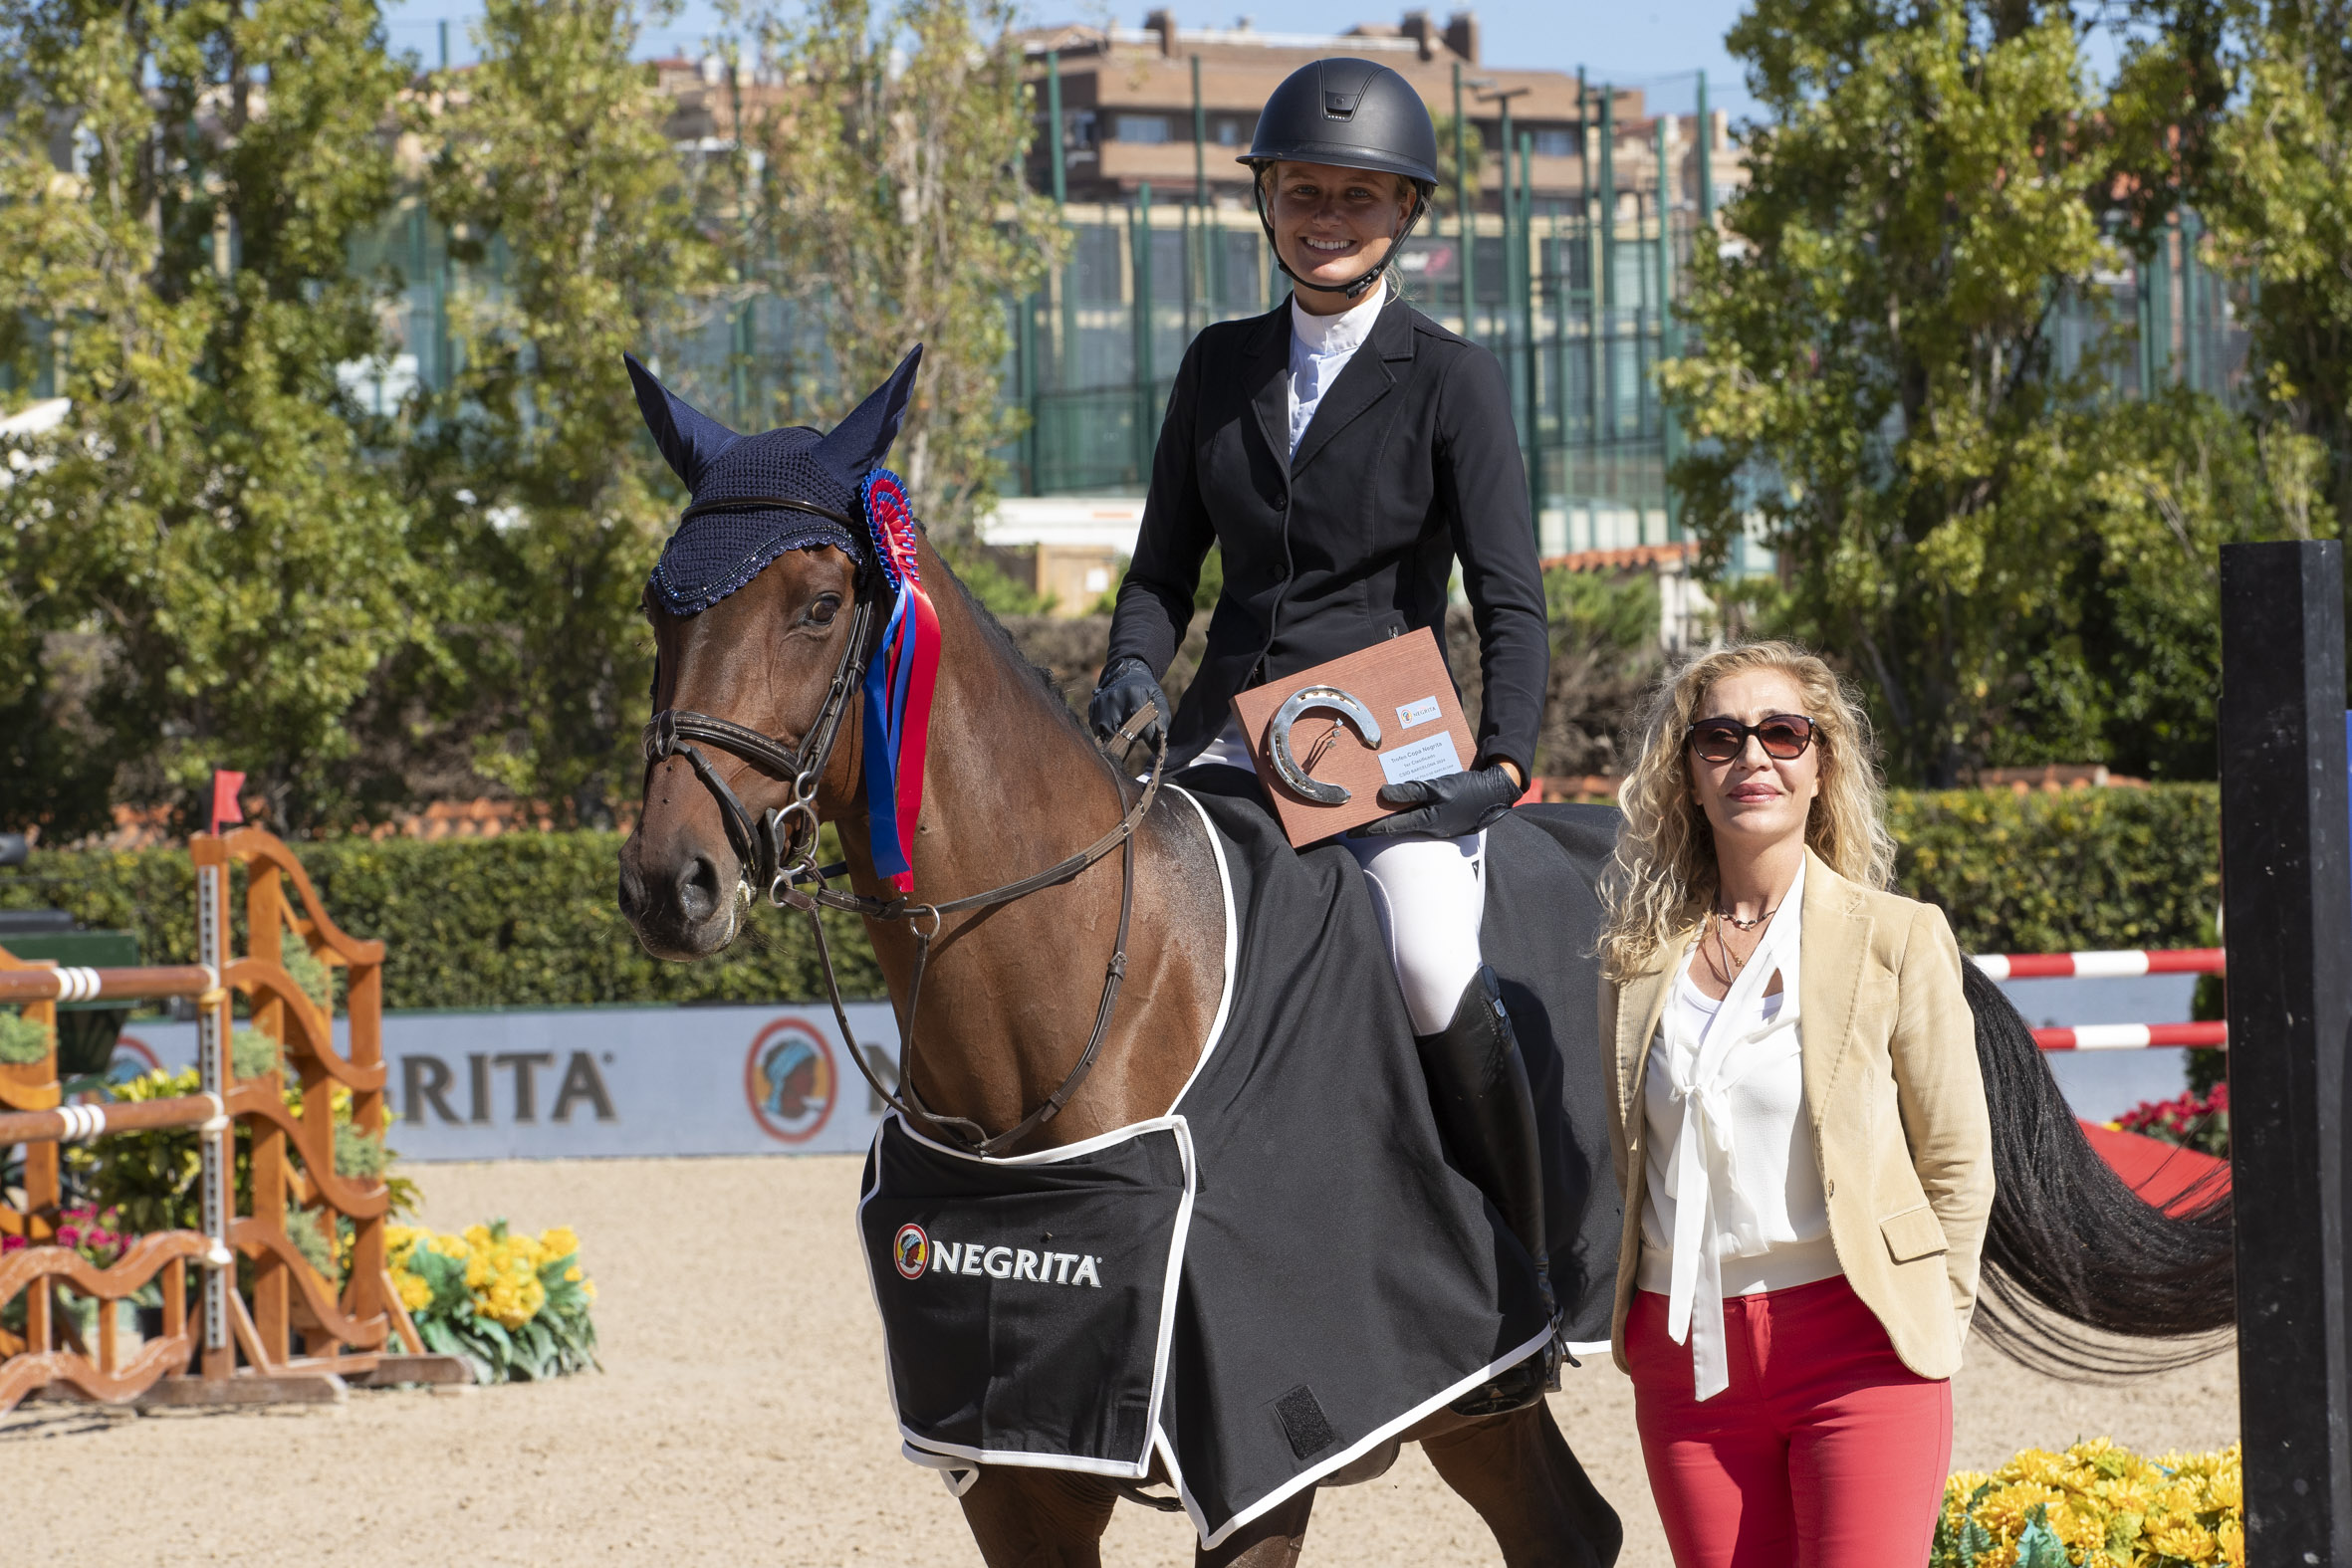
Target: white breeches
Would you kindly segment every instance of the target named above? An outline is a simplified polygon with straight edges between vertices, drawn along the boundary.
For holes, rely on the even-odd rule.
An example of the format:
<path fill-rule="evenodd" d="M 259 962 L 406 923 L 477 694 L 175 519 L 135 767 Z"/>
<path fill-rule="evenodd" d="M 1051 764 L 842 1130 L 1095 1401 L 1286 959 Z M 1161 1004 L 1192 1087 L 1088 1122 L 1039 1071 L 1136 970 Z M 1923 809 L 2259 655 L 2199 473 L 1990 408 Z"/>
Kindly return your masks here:
<path fill-rule="evenodd" d="M 1437 1034 L 1449 1024 L 1460 999 L 1481 965 L 1480 927 L 1483 914 L 1485 833 L 1450 839 L 1415 837 L 1341 838 L 1365 872 L 1391 960 L 1417 1035 Z"/>
<path fill-rule="evenodd" d="M 1374 906 L 1416 1034 L 1438 1034 L 1451 1020 L 1458 1002 L 1482 963 L 1480 928 L 1483 915 L 1485 833 L 1458 838 L 1341 838 L 1370 881 Z M 1236 724 L 1230 723 L 1192 765 L 1223 765 L 1254 773 L 1249 752 Z"/>

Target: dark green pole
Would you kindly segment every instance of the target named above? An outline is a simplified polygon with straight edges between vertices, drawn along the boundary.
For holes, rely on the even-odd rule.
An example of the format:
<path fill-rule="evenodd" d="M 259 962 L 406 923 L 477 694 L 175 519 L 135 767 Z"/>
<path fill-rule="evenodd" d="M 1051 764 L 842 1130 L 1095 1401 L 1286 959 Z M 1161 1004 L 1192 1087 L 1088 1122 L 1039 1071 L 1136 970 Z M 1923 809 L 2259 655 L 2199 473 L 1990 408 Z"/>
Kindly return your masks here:
<path fill-rule="evenodd" d="M 1202 94 L 1200 57 L 1196 54 L 1190 58 L 1193 139 L 1195 170 L 1194 197 L 1195 216 L 1198 220 L 1198 277 L 1201 281 L 1206 320 L 1217 319 L 1213 303 L 1214 290 L 1209 281 L 1213 263 L 1210 258 L 1214 231 L 1209 225 L 1209 209 L 1205 170 L 1206 124 Z M 1190 320 L 1193 289 L 1188 278 L 1186 311 L 1188 339 L 1190 336 Z"/>
<path fill-rule="evenodd" d="M 1535 341 L 1534 301 L 1536 282 L 1536 254 L 1533 242 L 1531 183 L 1532 133 L 1522 130 L 1519 137 L 1520 161 L 1517 238 L 1522 287 L 1520 292 L 1521 339 L 1520 351 L 1526 410 L 1526 458 L 1531 526 L 1540 549 L 1540 471 L 1538 358 Z"/>
<path fill-rule="evenodd" d="M 1500 95 L 1499 144 L 1501 155 L 1500 203 L 1504 268 L 1504 315 L 1501 333 L 1507 351 L 1511 349 L 1510 338 L 1516 335 L 1521 268 L 1518 249 L 1515 245 L 1516 223 L 1514 182 L 1512 177 L 1513 125 L 1510 95 Z M 1524 439 L 1526 425 L 1525 411 L 1514 407 Z M 1518 377 L 1513 375 L 1515 406 L 1520 402 Z"/>
<path fill-rule="evenodd" d="M 1660 362 L 1679 351 L 1672 302 L 1673 255 L 1672 222 L 1674 179 L 1669 163 L 1668 117 L 1661 113 L 1656 122 L 1657 194 L 1659 235 L 1656 265 Z M 1662 380 L 1660 388 L 1662 483 L 1664 490 L 1668 542 L 1681 540 L 1679 508 L 1673 486 L 1663 477 L 1675 459 L 1678 433 L 1674 413 L 1666 404 Z"/>
<path fill-rule="evenodd" d="M 1152 364 L 1152 181 L 1144 181 L 1136 189 L 1136 473 L 1147 480 L 1152 472 L 1152 414 L 1158 402 L 1159 372 Z"/>
<path fill-rule="evenodd" d="M 1051 176 L 1051 192 L 1058 211 L 1066 203 L 1066 182 L 1062 100 L 1058 51 L 1048 54 L 1049 141 Z"/>
<path fill-rule="evenodd" d="M 1066 179 L 1062 98 L 1058 52 L 1050 52 L 1047 58 L 1050 129 L 1049 142 L 1052 193 L 1058 221 L 1062 223 L 1065 243 L 1069 238 L 1064 213 L 1066 202 Z M 1057 391 L 1068 386 L 1067 359 L 1075 350 L 1075 318 L 1069 266 L 1066 261 L 1056 269 L 1055 290 L 1058 306 L 1058 330 L 1055 336 Z"/>
<path fill-rule="evenodd" d="M 1587 422 L 1585 436 L 1588 445 L 1599 441 L 1601 409 L 1601 321 L 1599 311 L 1599 284 L 1600 264 L 1594 182 L 1595 130 L 1588 88 L 1580 66 L 1578 80 L 1580 182 L 1578 209 L 1582 215 L 1580 242 L 1584 248 L 1587 282 L 1584 293 L 1587 372 L 1586 399 Z"/>
<path fill-rule="evenodd" d="M 1459 271 L 1462 313 L 1462 336 L 1471 341 L 1477 340 L 1472 320 L 1475 302 L 1475 195 L 1471 168 L 1468 161 L 1468 128 L 1465 111 L 1462 63 L 1458 60 L 1453 63 L 1452 76 L 1458 211 Z"/>
<path fill-rule="evenodd" d="M 1598 268 L 1594 282 L 1596 309 L 1603 326 L 1614 336 L 1609 317 L 1615 303 L 1613 273 L 1616 207 L 1613 153 L 1613 87 L 1605 83 L 1601 90 L 1598 126 L 1600 144 L 1598 217 L 1599 229 L 1595 252 Z M 1603 352 L 1600 394 L 1608 437 L 1613 440 L 1617 431 L 1618 411 L 1614 394 L 1613 355 Z"/>

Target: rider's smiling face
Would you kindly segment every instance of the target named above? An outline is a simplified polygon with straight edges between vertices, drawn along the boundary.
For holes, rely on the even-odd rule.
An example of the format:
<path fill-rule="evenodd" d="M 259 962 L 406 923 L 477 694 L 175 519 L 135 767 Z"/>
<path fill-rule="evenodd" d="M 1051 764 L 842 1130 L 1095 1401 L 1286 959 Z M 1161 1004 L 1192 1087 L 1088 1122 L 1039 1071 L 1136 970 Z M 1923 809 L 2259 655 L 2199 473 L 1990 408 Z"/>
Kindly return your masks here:
<path fill-rule="evenodd" d="M 1790 839 L 1801 840 L 1820 782 L 1820 748 L 1817 740 L 1792 759 L 1768 757 L 1760 738 L 1749 736 L 1732 761 L 1714 764 L 1686 746 L 1694 799 L 1704 809 L 1720 844 L 1733 840 L 1755 850 Z M 1774 715 L 1806 715 L 1804 691 L 1792 676 L 1777 669 L 1743 670 L 1717 681 L 1702 698 L 1693 717 L 1695 723 L 1722 717 L 1753 726 Z"/>
<path fill-rule="evenodd" d="M 1395 174 L 1285 160 L 1277 164 L 1270 178 L 1269 207 L 1282 257 L 1294 274 L 1318 284 L 1343 286 L 1385 262 L 1410 209 L 1412 190 L 1408 182 Z M 1300 302 L 1315 315 L 1336 312 L 1353 303 L 1338 295 L 1299 294 Z"/>

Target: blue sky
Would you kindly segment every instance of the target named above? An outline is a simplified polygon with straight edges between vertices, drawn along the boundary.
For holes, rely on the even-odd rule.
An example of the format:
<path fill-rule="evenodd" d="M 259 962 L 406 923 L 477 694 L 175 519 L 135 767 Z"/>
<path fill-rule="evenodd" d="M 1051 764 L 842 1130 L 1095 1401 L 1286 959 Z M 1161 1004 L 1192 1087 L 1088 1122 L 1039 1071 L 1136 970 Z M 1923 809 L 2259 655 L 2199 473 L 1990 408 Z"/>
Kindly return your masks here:
<path fill-rule="evenodd" d="M 1571 70 L 1583 65 L 1594 79 L 1644 87 L 1653 109 L 1689 110 L 1700 70 L 1707 73 L 1712 105 L 1740 113 L 1750 103 L 1736 66 L 1723 49 L 1722 36 L 1743 8 L 1739 0 L 1621 0 L 1608 4 L 1547 0 L 1489 0 L 1477 6 L 1487 61 Z M 1408 0 L 1394 0 L 1384 8 L 1367 0 L 1232 0 L 1225 9 L 1179 3 L 1174 8 L 1180 25 L 1225 27 L 1246 13 L 1264 30 L 1336 33 L 1360 21 L 1395 22 Z M 415 52 L 428 67 L 438 60 L 438 22 L 449 20 L 453 59 L 472 58 L 464 23 L 479 14 L 479 5 L 462 0 L 388 0 L 386 14 L 394 48 Z M 647 32 L 645 54 L 692 54 L 720 25 L 712 0 L 687 0 L 675 20 Z M 1153 0 L 1126 0 L 1125 9 L 1107 10 L 1096 0 L 1057 4 L 1032 2 L 1028 15 L 1037 22 L 1079 20 L 1137 26 Z M 1429 0 L 1428 9 L 1441 18 L 1450 7 L 1442 0 Z"/>

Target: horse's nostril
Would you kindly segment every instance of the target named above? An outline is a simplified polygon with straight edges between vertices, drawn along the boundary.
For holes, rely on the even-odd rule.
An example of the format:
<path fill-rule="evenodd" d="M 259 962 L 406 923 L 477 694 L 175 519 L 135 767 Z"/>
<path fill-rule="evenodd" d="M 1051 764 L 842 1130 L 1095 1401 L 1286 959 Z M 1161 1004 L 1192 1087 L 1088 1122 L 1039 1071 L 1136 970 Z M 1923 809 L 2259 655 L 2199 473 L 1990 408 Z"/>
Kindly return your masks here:
<path fill-rule="evenodd" d="M 681 914 L 688 923 L 699 923 L 712 917 L 720 909 L 723 891 L 718 867 L 710 857 L 698 855 L 691 860 L 679 876 L 676 885 L 677 903 Z"/>

